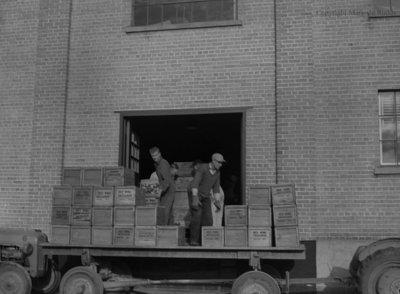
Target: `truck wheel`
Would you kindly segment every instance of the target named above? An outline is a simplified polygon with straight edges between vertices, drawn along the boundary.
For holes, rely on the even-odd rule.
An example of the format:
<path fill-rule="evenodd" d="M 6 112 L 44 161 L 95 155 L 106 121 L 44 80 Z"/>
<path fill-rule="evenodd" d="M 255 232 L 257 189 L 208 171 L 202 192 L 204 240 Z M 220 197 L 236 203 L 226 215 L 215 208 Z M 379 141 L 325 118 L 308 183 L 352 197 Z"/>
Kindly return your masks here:
<path fill-rule="evenodd" d="M 358 271 L 357 278 L 357 288 L 360 293 L 365 294 L 396 294 L 400 293 L 400 248 L 395 248 L 392 247 L 377 251 L 362 262 Z"/>
<path fill-rule="evenodd" d="M 234 282 L 232 287 L 231 294 L 282 294 L 278 284 L 276 280 L 267 274 L 263 272 L 257 271 L 251 271 L 243 274 L 238 278 Z"/>
<path fill-rule="evenodd" d="M 40 278 L 36 278 L 32 279 L 32 293 L 35 294 L 53 294 L 57 291 L 60 284 L 61 277 L 61 273 L 57 270 L 55 269 L 54 265 L 50 265 L 49 268 L 44 276 Z"/>
<path fill-rule="evenodd" d="M 355 278 L 356 278 L 357 272 L 360 265 L 359 256 L 362 251 L 367 247 L 365 246 L 359 246 L 356 250 L 351 261 L 349 265 L 349 271 L 352 277 Z"/>
<path fill-rule="evenodd" d="M 31 292 L 32 284 L 31 279 L 27 271 L 20 265 L 15 263 L 9 262 L 0 263 L 0 294 L 30 294 Z"/>
<path fill-rule="evenodd" d="M 65 273 L 61 280 L 60 289 L 60 294 L 103 294 L 104 290 L 103 282 L 98 275 L 94 271 L 87 267 L 79 266 L 71 269 Z"/>

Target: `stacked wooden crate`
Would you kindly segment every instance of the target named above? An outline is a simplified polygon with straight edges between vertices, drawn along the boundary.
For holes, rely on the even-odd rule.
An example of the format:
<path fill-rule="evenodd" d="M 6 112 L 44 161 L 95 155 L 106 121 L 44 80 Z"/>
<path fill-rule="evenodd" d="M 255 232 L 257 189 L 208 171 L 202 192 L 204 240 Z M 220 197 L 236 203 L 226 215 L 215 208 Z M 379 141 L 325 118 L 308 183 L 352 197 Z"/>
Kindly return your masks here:
<path fill-rule="evenodd" d="M 174 219 L 175 223 L 179 224 L 179 226 L 187 228 L 189 227 L 191 213 L 190 215 L 190 207 L 188 191 L 189 185 L 193 179 L 192 174 L 193 167 L 192 166 L 192 162 L 176 162 L 179 168 L 177 176 L 178 176 L 175 182 L 175 191 L 176 189 L 173 211 Z"/>
<path fill-rule="evenodd" d="M 271 193 L 273 217 L 275 247 L 288 247 L 299 246 L 298 218 L 296 201 L 295 188 L 294 184 L 283 184 L 281 185 L 275 185 L 271 186 Z"/>

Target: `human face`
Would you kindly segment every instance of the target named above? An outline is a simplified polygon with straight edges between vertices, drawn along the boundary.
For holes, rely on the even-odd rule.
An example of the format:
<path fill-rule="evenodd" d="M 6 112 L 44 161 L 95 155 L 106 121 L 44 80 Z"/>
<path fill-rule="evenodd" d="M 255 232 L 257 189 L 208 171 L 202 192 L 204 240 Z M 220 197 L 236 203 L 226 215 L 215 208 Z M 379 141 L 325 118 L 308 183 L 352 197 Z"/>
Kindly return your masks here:
<path fill-rule="evenodd" d="M 159 162 L 161 158 L 161 153 L 158 151 L 155 152 L 150 154 L 154 162 Z"/>
<path fill-rule="evenodd" d="M 215 159 L 212 161 L 214 166 L 216 170 L 219 170 L 222 166 L 224 162 L 222 161 L 220 161 Z"/>

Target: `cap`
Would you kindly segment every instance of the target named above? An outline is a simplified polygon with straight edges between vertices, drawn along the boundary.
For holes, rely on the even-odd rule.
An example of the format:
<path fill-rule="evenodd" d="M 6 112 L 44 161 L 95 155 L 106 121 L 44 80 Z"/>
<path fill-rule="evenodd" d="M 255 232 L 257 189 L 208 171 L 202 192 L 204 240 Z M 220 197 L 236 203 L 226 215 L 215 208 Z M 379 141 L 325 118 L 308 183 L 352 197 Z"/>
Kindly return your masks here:
<path fill-rule="evenodd" d="M 219 162 L 227 162 L 223 159 L 225 158 L 221 155 L 223 154 L 218 153 L 214 153 L 212 156 L 212 160 L 215 160 Z"/>

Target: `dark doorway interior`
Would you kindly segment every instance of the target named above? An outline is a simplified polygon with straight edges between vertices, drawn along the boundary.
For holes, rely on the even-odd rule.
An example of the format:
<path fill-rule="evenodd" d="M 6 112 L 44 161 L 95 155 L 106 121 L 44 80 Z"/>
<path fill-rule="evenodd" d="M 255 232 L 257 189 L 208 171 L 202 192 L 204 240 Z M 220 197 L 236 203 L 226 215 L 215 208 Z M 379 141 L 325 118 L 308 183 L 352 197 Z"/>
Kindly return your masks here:
<path fill-rule="evenodd" d="M 209 162 L 213 153 L 216 152 L 222 153 L 227 162 L 221 170 L 221 185 L 223 188 L 230 184 L 232 177 L 236 177 L 237 181 L 236 190 L 239 198 L 241 199 L 241 193 L 243 177 L 242 167 L 242 134 L 243 112 L 236 112 L 234 113 L 191 114 L 143 115 L 125 116 L 124 119 L 129 121 L 132 131 L 140 138 L 140 162 L 139 175 L 141 179 L 149 178 L 150 174 L 154 171 L 153 163 L 148 151 L 153 146 L 158 146 L 161 150 L 164 158 L 170 162 L 189 162 L 199 159 L 205 162 Z"/>

